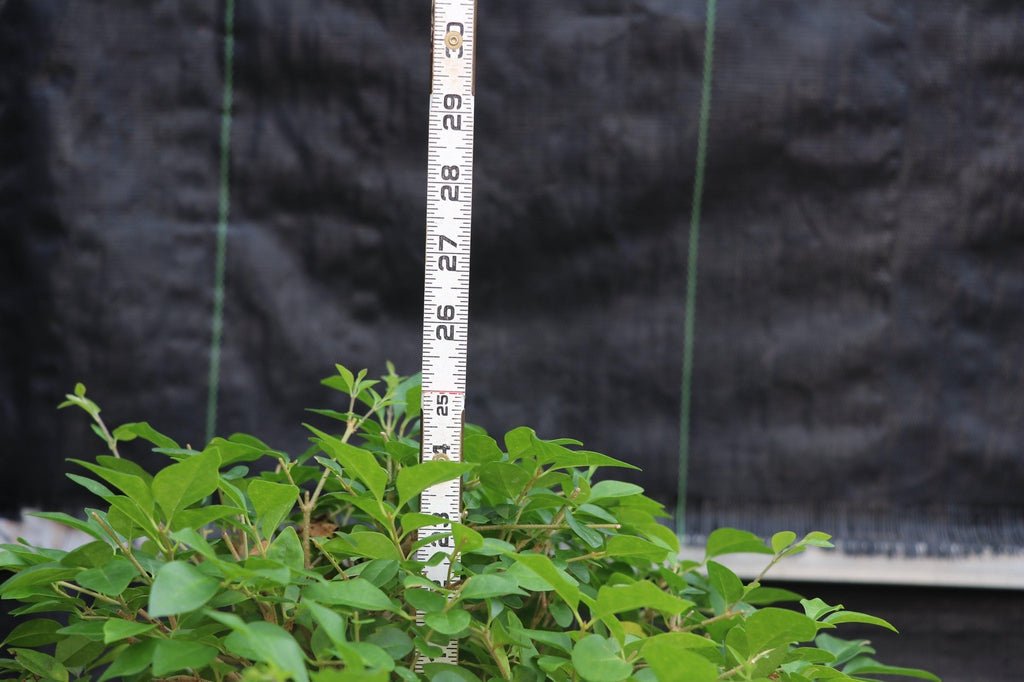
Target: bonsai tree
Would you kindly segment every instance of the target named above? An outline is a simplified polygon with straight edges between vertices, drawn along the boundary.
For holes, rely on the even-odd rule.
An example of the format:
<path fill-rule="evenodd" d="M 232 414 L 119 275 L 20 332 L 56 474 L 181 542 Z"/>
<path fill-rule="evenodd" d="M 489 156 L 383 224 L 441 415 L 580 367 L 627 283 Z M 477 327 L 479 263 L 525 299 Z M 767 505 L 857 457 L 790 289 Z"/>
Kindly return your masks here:
<path fill-rule="evenodd" d="M 82 384 L 62 404 L 86 411 L 107 452 L 94 458 L 71 460 L 77 471 L 68 476 L 98 498 L 79 518 L 58 512 L 38 515 L 84 532 L 91 540 L 71 552 L 14 544 L 0 546 L 1 597 L 22 603 L 14 612 L 23 620 L 4 640 L 0 669 L 8 680 L 252 680 L 314 682 L 399 680 L 649 682 L 871 680 L 886 674 L 937 680 L 928 672 L 880 665 L 867 641 L 844 641 L 835 635 L 845 622 L 893 627 L 879 618 L 741 579 L 717 560 L 730 553 L 763 553 L 767 567 L 810 546 L 830 547 L 828 534 L 779 532 L 767 542 L 741 530 L 721 529 L 708 536 L 703 561 L 681 561 L 677 536 L 660 522 L 664 508 L 631 483 L 593 478 L 599 469 L 633 468 L 624 461 L 583 449 L 575 439 L 543 440 L 530 428 L 514 428 L 499 442 L 478 427 L 466 426 L 462 462 L 419 462 L 420 387 L 418 377 L 399 377 L 393 367 L 378 381 L 340 366 L 324 383 L 344 395 L 342 410 L 312 410 L 323 423 L 309 428 L 311 446 L 299 455 L 284 453 L 247 434 L 214 439 L 201 449 L 181 446 L 143 421 L 109 428 Z M 418 495 L 433 484 L 462 479 L 464 515 L 442 533 L 420 540 L 416 531 L 445 521 L 417 511 Z M 428 564 L 452 552 L 450 579 L 442 585 L 424 579 L 416 550 L 435 547 Z M 125 455 L 142 440 L 167 459 L 153 475 Z M 430 662 L 452 638 L 459 644 L 459 666 Z"/>

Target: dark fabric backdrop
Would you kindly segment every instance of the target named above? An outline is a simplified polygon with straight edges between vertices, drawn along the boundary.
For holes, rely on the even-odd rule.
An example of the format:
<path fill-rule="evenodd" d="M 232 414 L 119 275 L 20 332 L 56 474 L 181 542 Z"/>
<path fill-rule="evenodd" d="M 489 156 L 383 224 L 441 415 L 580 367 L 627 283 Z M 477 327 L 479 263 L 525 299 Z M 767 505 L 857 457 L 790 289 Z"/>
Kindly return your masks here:
<path fill-rule="evenodd" d="M 700 251 L 689 506 L 691 532 L 727 522 L 757 530 L 821 528 L 838 534 L 854 550 L 884 551 L 909 538 L 932 552 L 1022 547 L 1024 407 L 1024 8 L 1017 2 L 730 0 L 719 4 L 707 185 Z M 61 395 L 82 379 L 113 423 L 146 419 L 180 440 L 198 443 L 203 433 L 212 300 L 224 9 L 220 2 L 7 0 L 0 7 L 0 471 L 4 506 L 75 507 L 83 495 L 61 476 L 64 458 L 98 451 L 81 416 L 53 411 Z M 658 498 L 675 505 L 686 250 L 704 34 L 704 0 L 487 0 L 481 1 L 469 419 L 498 431 L 526 422 L 548 437 L 568 435 L 645 467 L 637 477 Z M 419 358 L 428 73 L 429 0 L 240 0 L 238 7 L 229 245 L 220 431 L 252 431 L 281 448 L 302 448 L 304 408 L 329 406 L 333 396 L 316 382 L 338 362 L 380 370 L 387 358 L 414 372 Z"/>

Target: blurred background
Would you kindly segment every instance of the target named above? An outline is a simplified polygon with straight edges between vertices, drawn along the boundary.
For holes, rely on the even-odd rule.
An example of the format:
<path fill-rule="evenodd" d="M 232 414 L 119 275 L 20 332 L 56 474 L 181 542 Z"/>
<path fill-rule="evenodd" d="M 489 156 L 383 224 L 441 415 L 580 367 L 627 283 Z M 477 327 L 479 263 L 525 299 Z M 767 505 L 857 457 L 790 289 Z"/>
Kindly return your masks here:
<path fill-rule="evenodd" d="M 527 423 L 545 437 L 570 436 L 644 468 L 634 478 L 681 517 L 693 544 L 720 524 L 759 532 L 823 530 L 836 536 L 841 549 L 780 571 L 781 585 L 892 619 L 906 634 L 898 638 L 866 631 L 887 662 L 931 668 L 948 680 L 1019 680 L 1015 656 L 1024 642 L 1024 5 L 1010 0 L 720 0 L 711 32 L 706 0 L 482 0 L 479 7 L 469 420 L 499 432 Z M 388 358 L 407 374 L 419 370 L 429 73 L 430 0 L 236 0 L 229 64 L 224 1 L 0 0 L 0 502 L 12 528 L 23 508 L 79 509 L 87 494 L 64 477 L 64 458 L 99 452 L 83 416 L 54 411 L 63 394 L 82 380 L 110 423 L 145 420 L 182 442 L 200 443 L 206 430 L 212 347 L 220 347 L 217 433 L 252 432 L 285 451 L 304 448 L 304 407 L 338 407 L 320 382 L 336 362 L 381 373 Z M 219 200 L 228 204 L 222 341 L 213 343 Z M 704 187 L 695 194 L 702 85 L 710 93 Z M 692 375 L 683 373 L 687 301 L 692 299 Z M 704 77 L 705 36 L 713 39 L 713 66 Z"/>

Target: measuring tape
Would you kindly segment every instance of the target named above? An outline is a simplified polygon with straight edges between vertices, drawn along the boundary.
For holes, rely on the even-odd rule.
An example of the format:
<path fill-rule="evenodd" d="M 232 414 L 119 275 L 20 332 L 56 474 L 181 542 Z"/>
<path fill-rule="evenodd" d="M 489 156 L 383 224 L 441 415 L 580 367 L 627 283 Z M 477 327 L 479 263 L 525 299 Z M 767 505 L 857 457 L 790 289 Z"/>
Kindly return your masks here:
<path fill-rule="evenodd" d="M 432 69 L 429 121 L 425 286 L 422 343 L 422 460 L 461 461 L 466 382 L 473 164 L 475 36 L 476 0 L 433 0 Z M 421 512 L 456 521 L 461 519 L 461 485 L 458 479 L 431 487 L 420 495 Z M 417 560 L 426 561 L 439 552 L 446 552 L 445 560 L 424 570 L 427 578 L 442 585 L 449 579 L 452 541 L 449 535 L 416 551 Z M 458 644 L 452 639 L 437 662 L 458 663 Z M 419 539 L 452 531 L 449 524 L 420 528 Z M 419 657 L 416 667 L 419 673 L 427 661 Z M 424 613 L 417 612 L 417 621 L 423 624 Z"/>

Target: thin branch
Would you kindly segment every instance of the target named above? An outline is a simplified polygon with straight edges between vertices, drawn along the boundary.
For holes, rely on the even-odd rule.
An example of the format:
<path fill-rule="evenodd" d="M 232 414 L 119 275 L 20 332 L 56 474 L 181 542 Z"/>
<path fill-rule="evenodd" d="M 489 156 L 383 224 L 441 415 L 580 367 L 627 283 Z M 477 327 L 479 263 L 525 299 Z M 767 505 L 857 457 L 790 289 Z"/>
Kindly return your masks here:
<path fill-rule="evenodd" d="M 118 535 L 96 512 L 92 512 L 91 516 L 103 529 L 119 547 L 125 555 L 135 567 L 144 581 L 152 585 L 153 579 L 142 565 L 138 562 L 129 546 L 122 542 Z"/>
<path fill-rule="evenodd" d="M 690 632 L 707 626 L 713 623 L 732 618 L 739 614 L 731 611 L 727 611 L 721 614 L 704 620 L 698 623 L 685 627 L 679 629 L 678 632 Z"/>

